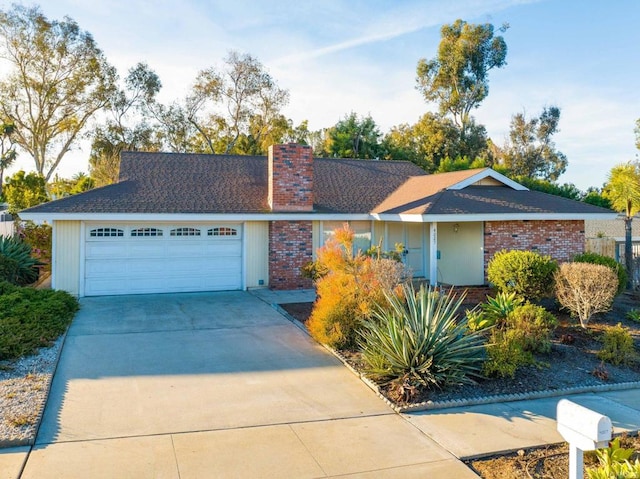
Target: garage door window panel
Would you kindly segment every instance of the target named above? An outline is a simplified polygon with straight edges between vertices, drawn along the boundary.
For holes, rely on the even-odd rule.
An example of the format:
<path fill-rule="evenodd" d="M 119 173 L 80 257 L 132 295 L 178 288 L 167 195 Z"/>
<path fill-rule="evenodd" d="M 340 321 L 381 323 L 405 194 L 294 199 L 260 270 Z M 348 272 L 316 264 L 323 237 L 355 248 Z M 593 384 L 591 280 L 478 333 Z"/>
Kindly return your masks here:
<path fill-rule="evenodd" d="M 96 228 L 91 230 L 90 231 L 89 237 L 124 237 L 124 230 L 115 228 Z"/>
<path fill-rule="evenodd" d="M 179 228 L 171 229 L 170 234 L 170 236 L 201 236 L 201 232 L 200 229 L 187 227 L 183 227 Z"/>
<path fill-rule="evenodd" d="M 234 228 L 226 227 L 216 227 L 208 230 L 208 236 L 221 237 L 238 237 L 238 230 Z"/>
<path fill-rule="evenodd" d="M 131 230 L 131 237 L 163 237 L 163 230 L 156 228 L 137 228 Z"/>

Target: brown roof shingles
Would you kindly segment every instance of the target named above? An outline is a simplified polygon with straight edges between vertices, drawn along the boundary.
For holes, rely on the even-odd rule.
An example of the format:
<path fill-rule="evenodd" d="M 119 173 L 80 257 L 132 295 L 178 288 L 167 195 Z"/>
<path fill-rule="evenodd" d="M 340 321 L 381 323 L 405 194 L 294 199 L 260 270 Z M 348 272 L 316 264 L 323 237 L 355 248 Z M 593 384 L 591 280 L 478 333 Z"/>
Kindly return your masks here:
<path fill-rule="evenodd" d="M 122 156 L 120 178 L 118 183 L 40 205 L 27 210 L 34 213 L 183 213 L 266 213 L 270 211 L 267 202 L 267 157 L 166 153 L 124 152 Z M 318 212 L 366 214 L 411 176 L 426 175 L 423 170 L 409 162 L 358 160 L 320 158 L 314 160 L 314 210 Z"/>
<path fill-rule="evenodd" d="M 120 179 L 118 183 L 40 205 L 24 211 L 36 213 L 118 213 L 217 214 L 270 213 L 267 201 L 267 157 L 164 153 L 126 152 L 122 154 Z M 506 186 L 469 186 L 460 190 L 446 189 L 471 177 L 483 169 L 470 170 L 434 175 L 428 175 L 416 165 L 408 162 L 318 158 L 314 160 L 314 211 L 318 213 L 361 214 L 418 214 L 422 215 L 540 213 L 605 213 L 609 211 L 594 206 L 534 191 L 518 191 Z"/>

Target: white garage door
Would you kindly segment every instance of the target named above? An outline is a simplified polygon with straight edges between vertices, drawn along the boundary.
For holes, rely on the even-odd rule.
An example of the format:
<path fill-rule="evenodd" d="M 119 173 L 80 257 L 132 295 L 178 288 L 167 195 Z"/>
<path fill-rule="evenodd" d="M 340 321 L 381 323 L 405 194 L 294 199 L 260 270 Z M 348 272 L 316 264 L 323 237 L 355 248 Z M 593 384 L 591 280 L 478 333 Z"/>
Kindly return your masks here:
<path fill-rule="evenodd" d="M 156 225 L 90 225 L 86 226 L 85 259 L 85 296 L 129 294 L 236 290 L 242 287 L 242 252 L 241 225 L 226 225 L 172 225 L 168 226 Z"/>

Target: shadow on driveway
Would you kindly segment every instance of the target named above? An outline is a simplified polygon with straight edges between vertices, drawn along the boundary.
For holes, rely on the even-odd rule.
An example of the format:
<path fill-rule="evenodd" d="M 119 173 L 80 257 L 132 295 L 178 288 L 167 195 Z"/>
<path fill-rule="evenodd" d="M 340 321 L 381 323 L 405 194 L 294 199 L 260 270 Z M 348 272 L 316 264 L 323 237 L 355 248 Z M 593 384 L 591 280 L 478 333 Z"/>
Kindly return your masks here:
<path fill-rule="evenodd" d="M 67 336 L 36 443 L 43 444 L 54 442 L 222 429 L 384 414 L 391 414 L 390 409 L 333 357 L 301 331 L 262 301 L 245 292 L 202 293 L 85 298 Z"/>

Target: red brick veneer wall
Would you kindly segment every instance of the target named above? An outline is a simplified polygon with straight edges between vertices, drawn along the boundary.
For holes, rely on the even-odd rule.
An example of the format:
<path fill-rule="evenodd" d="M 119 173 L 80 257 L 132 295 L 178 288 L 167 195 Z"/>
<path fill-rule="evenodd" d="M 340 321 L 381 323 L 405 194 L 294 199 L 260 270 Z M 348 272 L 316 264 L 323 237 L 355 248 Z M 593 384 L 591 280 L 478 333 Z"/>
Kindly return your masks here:
<path fill-rule="evenodd" d="M 268 152 L 268 201 L 272 211 L 286 212 L 313 211 L 313 162 L 312 147 L 292 143 L 287 144 L 270 146 Z"/>
<path fill-rule="evenodd" d="M 583 220 L 530 221 L 521 220 L 519 221 L 497 221 L 485 222 L 484 229 L 484 253 L 485 277 L 487 264 L 494 254 L 503 249 L 527 250 L 534 251 L 544 255 L 548 255 L 560 262 L 570 261 L 574 255 L 584 252 L 585 242 L 585 228 Z"/>
<path fill-rule="evenodd" d="M 282 290 L 307 289 L 313 286 L 311 279 L 302 277 L 300 268 L 312 259 L 313 250 L 312 237 L 312 221 L 272 221 L 269 225 L 269 284 L 271 289 Z"/>

